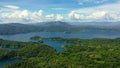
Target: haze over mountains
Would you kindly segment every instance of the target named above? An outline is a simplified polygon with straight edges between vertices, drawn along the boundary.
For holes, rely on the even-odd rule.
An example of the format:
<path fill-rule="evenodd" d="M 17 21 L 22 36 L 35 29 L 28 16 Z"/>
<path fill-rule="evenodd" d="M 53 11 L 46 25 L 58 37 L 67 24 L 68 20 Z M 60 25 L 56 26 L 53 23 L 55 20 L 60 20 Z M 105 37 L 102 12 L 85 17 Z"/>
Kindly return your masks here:
<path fill-rule="evenodd" d="M 55 21 L 51 21 L 53 22 L 46 22 L 31 24 L 24 24 L 14 23 L 4 24 L 0 24 L 0 34 L 16 34 L 21 33 L 36 32 L 45 31 L 50 32 L 48 31 L 53 31 L 57 32 L 55 31 L 60 32 L 74 32 L 84 30 L 93 30 L 91 29 L 98 30 L 113 30 L 120 31 L 120 27 L 118 26 L 120 26 L 119 22 L 117 22 L 113 25 L 112 21 L 110 24 L 110 21 L 108 25 L 107 21 L 105 24 L 105 22 L 100 22 L 96 24 L 94 23 L 96 22 L 94 22 L 90 24 L 89 23 L 91 22 L 82 23 L 78 24 L 74 25 L 76 24 L 71 24 L 67 22 Z M 103 24 L 104 23 L 104 26 Z"/>

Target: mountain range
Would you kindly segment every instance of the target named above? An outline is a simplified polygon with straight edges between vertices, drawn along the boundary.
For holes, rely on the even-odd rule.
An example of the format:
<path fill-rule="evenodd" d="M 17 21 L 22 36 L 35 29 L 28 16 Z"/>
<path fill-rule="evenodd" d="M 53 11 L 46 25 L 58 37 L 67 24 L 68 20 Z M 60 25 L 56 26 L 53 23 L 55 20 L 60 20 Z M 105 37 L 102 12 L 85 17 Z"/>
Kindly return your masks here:
<path fill-rule="evenodd" d="M 55 21 L 51 21 L 53 22 L 43 22 L 32 24 L 24 24 L 14 23 L 4 24 L 0 24 L 0 34 L 16 34 L 21 33 L 36 32 L 45 31 L 49 32 L 50 31 L 65 32 L 72 32 L 84 30 L 94 30 L 92 29 L 97 30 L 112 30 L 116 31 L 114 30 L 120 31 L 120 27 L 118 26 L 120 26 L 118 22 L 116 25 L 112 25 L 112 23 L 108 25 L 107 23 L 104 25 L 101 24 L 103 23 L 99 24 L 101 23 L 97 24 L 92 23 L 94 24 L 92 24 L 84 23 L 76 25 L 72 24 L 70 24 L 67 22 Z"/>

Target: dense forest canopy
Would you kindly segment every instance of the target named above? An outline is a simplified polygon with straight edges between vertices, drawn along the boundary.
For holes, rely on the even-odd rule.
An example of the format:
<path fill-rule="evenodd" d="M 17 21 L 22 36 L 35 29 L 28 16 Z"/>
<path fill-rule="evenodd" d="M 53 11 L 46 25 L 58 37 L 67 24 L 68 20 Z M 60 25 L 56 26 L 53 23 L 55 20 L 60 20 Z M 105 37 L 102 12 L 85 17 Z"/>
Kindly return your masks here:
<path fill-rule="evenodd" d="M 33 42 L 18 42 L 5 40 L 0 40 L 0 45 L 3 47 L 7 47 L 11 48 L 16 47 L 20 47 L 17 51 L 11 50 L 5 50 L 4 48 L 0 48 L 0 60 L 5 60 L 7 57 L 7 59 L 20 58 L 24 59 L 24 61 L 20 62 L 19 62 L 5 66 L 4 68 L 34 68 L 32 67 L 37 68 L 71 68 L 119 68 L 120 66 L 120 40 L 119 38 L 115 39 L 99 39 L 98 38 L 94 39 L 68 39 L 72 41 L 73 40 L 75 41 L 76 40 L 76 43 L 74 44 L 68 45 L 63 47 L 64 49 L 64 51 L 62 52 L 57 52 L 56 50 L 49 46 L 41 43 Z M 8 44 L 6 43 L 9 43 L 9 45 Z M 68 40 L 67 38 L 66 40 Z M 19 43 L 19 46 L 18 44 Z"/>

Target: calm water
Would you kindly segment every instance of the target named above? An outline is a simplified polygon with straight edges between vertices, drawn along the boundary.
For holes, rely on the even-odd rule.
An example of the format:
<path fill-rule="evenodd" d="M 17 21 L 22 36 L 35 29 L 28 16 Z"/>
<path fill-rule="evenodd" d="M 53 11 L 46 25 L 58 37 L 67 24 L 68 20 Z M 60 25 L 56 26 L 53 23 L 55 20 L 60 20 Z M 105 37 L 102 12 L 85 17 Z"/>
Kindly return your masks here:
<path fill-rule="evenodd" d="M 71 44 L 73 43 L 64 42 L 60 42 L 52 40 L 44 40 L 44 44 L 46 44 L 54 48 L 59 52 L 61 52 L 65 49 L 62 48 L 62 46 L 70 44 Z"/>
<path fill-rule="evenodd" d="M 0 61 L 0 68 L 1 68 L 6 65 L 11 64 L 16 62 L 20 62 L 24 60 L 21 59 L 9 59 L 11 60 Z"/>
<path fill-rule="evenodd" d="M 0 35 L 0 38 L 8 40 L 21 41 L 25 41 L 23 42 L 27 41 L 30 41 L 30 37 L 36 36 L 47 37 L 56 37 L 71 38 L 115 38 L 120 37 L 120 32 L 110 31 L 106 31 L 94 30 L 90 30 L 88 31 L 76 32 L 68 34 L 63 32 L 37 32 L 27 33 L 12 35 Z"/>

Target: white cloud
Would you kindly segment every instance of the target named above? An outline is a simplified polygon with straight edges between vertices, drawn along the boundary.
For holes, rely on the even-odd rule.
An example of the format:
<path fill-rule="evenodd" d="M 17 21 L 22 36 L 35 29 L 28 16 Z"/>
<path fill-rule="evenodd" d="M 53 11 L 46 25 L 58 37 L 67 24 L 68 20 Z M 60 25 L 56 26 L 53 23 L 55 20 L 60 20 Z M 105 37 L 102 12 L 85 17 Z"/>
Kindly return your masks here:
<path fill-rule="evenodd" d="M 92 3 L 97 4 L 107 2 L 109 0 L 78 0 L 78 4 L 81 5 L 85 4 L 86 3 Z"/>
<path fill-rule="evenodd" d="M 15 9 L 11 9 L 3 8 L 5 9 L 1 9 L 0 12 L 0 23 L 34 23 L 46 21 L 58 21 L 63 20 L 63 16 L 59 14 L 54 14 L 44 15 L 44 14 L 43 10 L 39 10 L 39 11 L 32 12 L 28 10 L 22 10 L 18 9 L 14 10 Z"/>
<path fill-rule="evenodd" d="M 56 15 L 56 21 L 61 21 L 65 18 L 61 15 L 60 14 Z"/>
<path fill-rule="evenodd" d="M 44 11 L 40 10 L 36 12 L 31 12 L 27 10 L 13 10 L 15 11 L 11 10 L 7 11 L 9 10 L 7 8 L 5 12 L 5 10 L 0 12 L 0 20 L 2 20 L 1 24 L 2 23 L 28 23 L 39 22 L 43 21 L 44 17 L 43 19 L 44 15 L 43 17 L 43 12 Z"/>
<path fill-rule="evenodd" d="M 62 15 L 58 14 L 57 15 L 53 14 L 49 14 L 51 15 L 47 15 L 46 18 L 48 21 L 62 21 L 64 19 Z"/>
<path fill-rule="evenodd" d="M 68 17 L 75 21 L 77 20 L 78 21 L 120 21 L 120 2 L 116 2 L 118 3 L 108 4 L 104 5 L 95 7 L 85 8 L 74 10 L 70 12 L 68 16 L 70 16 Z"/>
<path fill-rule="evenodd" d="M 5 5 L 4 7 L 12 9 L 19 9 L 19 7 L 14 5 Z"/>
<path fill-rule="evenodd" d="M 47 15 L 46 14 L 43 10 L 40 10 L 32 12 L 28 10 L 13 9 L 7 8 L 1 8 L 0 13 L 0 23 L 34 23 L 46 21 L 70 21 L 75 22 L 73 21 L 82 22 L 86 22 L 97 21 L 95 22 L 103 21 L 110 22 L 110 21 L 114 22 L 116 21 L 120 21 L 120 2 L 115 2 L 117 3 L 103 5 L 94 7 L 84 8 L 73 10 L 69 13 L 65 15 L 57 14 L 52 13 Z"/>

